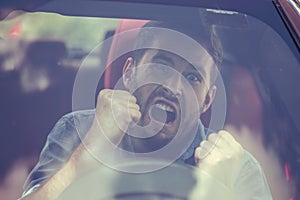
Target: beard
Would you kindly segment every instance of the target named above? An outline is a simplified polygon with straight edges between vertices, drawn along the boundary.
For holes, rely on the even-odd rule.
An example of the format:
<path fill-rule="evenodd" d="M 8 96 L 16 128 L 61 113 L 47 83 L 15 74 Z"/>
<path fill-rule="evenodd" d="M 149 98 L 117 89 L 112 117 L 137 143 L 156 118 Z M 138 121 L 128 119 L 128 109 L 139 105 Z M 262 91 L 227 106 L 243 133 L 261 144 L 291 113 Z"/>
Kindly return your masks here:
<path fill-rule="evenodd" d="M 180 132 L 188 132 L 186 134 L 197 127 L 200 114 L 194 110 L 196 109 L 181 109 L 188 107 L 182 99 L 178 98 L 169 90 L 162 86 L 158 85 L 154 86 L 153 83 L 150 87 L 146 85 L 137 89 L 134 93 L 134 95 L 137 99 L 137 104 L 139 104 L 142 115 L 140 120 L 135 127 L 131 127 L 128 134 L 131 135 L 131 140 L 134 147 L 134 151 L 138 153 L 145 153 L 158 150 L 171 142 L 174 137 Z M 131 132 L 135 132 L 133 137 L 132 135 Z"/>

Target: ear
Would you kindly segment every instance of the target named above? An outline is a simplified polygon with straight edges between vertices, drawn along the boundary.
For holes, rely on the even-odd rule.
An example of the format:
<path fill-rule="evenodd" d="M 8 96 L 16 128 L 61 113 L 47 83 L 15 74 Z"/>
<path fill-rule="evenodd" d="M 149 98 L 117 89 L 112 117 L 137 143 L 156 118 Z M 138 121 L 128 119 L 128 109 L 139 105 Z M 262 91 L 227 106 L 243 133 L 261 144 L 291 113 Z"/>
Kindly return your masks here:
<path fill-rule="evenodd" d="M 129 89 L 130 87 L 131 82 L 133 78 L 135 72 L 134 69 L 135 71 L 134 63 L 134 59 L 131 57 L 129 57 L 125 62 L 123 68 L 123 76 L 122 74 L 123 83 L 126 89 Z"/>
<path fill-rule="evenodd" d="M 205 113 L 208 110 L 212 103 L 215 97 L 217 88 L 216 87 L 214 84 L 213 86 L 211 86 L 207 93 L 202 109 L 201 113 Z"/>

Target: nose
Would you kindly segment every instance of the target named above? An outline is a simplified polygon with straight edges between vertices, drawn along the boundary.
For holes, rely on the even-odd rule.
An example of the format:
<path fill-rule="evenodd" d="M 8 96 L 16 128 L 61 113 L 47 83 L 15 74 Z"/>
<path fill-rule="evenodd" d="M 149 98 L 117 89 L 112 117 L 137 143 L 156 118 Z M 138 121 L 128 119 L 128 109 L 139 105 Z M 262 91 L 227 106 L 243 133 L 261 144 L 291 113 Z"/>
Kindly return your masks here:
<path fill-rule="evenodd" d="M 171 95 L 177 98 L 180 98 L 183 94 L 184 85 L 182 75 L 179 73 L 175 73 L 177 74 L 172 74 L 171 76 L 167 77 L 164 83 L 164 87 L 167 88 L 168 92 L 170 92 L 170 96 Z"/>

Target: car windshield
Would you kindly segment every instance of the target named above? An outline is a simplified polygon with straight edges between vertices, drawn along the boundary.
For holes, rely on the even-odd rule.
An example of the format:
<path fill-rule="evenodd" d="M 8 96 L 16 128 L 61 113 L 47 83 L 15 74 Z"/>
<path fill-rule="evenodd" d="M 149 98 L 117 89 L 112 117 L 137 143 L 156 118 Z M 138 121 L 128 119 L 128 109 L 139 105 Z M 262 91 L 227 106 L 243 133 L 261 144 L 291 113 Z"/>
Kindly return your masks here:
<path fill-rule="evenodd" d="M 300 184 L 300 131 L 300 96 L 297 88 L 300 84 L 300 58 L 296 35 L 292 33 L 292 26 L 282 19 L 278 11 L 271 1 L 262 1 L 263 10 L 249 4 L 249 10 L 242 5 L 225 7 L 206 4 L 163 3 L 159 1 L 152 3 L 93 1 L 80 1 L 61 3 L 54 1 L 33 8 L 15 9 L 8 7 L 0 7 L 2 12 L 11 11 L 0 20 L 0 90 L 1 94 L 0 113 L 1 141 L 0 196 L 15 199 L 35 184 L 32 179 L 27 181 L 23 190 L 23 185 L 29 173 L 38 162 L 40 153 L 47 140 L 64 140 L 50 134 L 58 120 L 67 114 L 85 110 L 93 111 L 99 103 L 99 92 L 104 89 L 119 90 L 129 90 L 130 94 L 139 95 L 129 89 L 126 79 L 126 66 L 129 57 L 134 57 L 144 50 L 151 52 L 154 57 L 144 57 L 144 62 L 136 72 L 145 75 L 136 86 L 134 90 L 153 84 L 166 85 L 170 77 L 182 76 L 181 83 L 186 85 L 181 93 L 189 97 L 181 106 L 191 103 L 186 112 L 182 107 L 177 109 L 175 100 L 168 102 L 152 97 L 157 102 L 150 107 L 140 105 L 141 109 L 150 110 L 148 114 L 152 120 L 169 127 L 168 131 L 172 130 L 171 124 L 175 123 L 179 115 L 188 119 L 189 115 L 184 114 L 205 107 L 205 98 L 201 96 L 203 89 L 210 91 L 211 85 L 215 85 L 217 89 L 210 107 L 198 118 L 207 130 L 214 132 L 223 129 L 229 131 L 240 144 L 257 159 L 265 173 L 273 199 L 287 199 L 299 196 Z M 218 37 L 222 51 L 221 55 L 213 55 L 207 44 L 212 41 L 203 40 L 201 46 L 197 42 L 197 35 L 181 33 L 170 28 L 158 28 L 153 37 L 164 37 L 163 42 L 139 45 L 136 39 L 142 29 L 149 30 L 143 26 L 151 21 L 162 22 L 188 27 L 190 32 L 200 28 L 209 29 Z M 172 199 L 167 192 L 158 191 L 152 191 L 129 191 L 133 196 L 124 195 L 125 199 L 136 199 L 150 193 L 146 199 L 155 199 L 161 194 L 166 199 Z M 177 154 L 183 154 L 182 150 L 192 146 L 196 135 L 185 136 L 184 145 L 178 147 L 176 156 L 165 153 L 159 159 L 169 158 L 173 161 L 178 160 Z M 216 76 L 209 76 L 208 67 L 218 65 Z M 182 193 L 174 193 L 175 197 L 182 198 Z M 179 145 L 169 141 L 166 146 Z M 112 196 L 123 195 L 117 190 Z M 174 60 L 170 55 L 177 55 L 179 60 Z M 146 93 L 154 93 L 150 86 Z M 156 152 L 165 148 L 158 146 Z M 82 127 L 79 122 L 78 127 L 80 133 Z M 121 147 L 128 152 L 131 148 Z M 180 67 L 175 63 L 180 60 Z M 103 161 L 110 166 L 110 161 Z M 159 166 L 152 171 L 163 168 Z M 55 173 L 50 171 L 49 177 Z M 147 172 L 153 170 L 147 167 Z M 167 178 L 166 172 L 163 177 Z"/>

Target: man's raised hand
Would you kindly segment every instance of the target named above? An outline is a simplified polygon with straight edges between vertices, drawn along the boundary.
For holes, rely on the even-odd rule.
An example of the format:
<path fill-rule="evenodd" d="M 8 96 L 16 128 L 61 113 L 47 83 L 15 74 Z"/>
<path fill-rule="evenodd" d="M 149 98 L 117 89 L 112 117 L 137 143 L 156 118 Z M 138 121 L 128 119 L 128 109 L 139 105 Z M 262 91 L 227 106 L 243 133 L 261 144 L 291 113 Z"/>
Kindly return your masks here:
<path fill-rule="evenodd" d="M 97 102 L 95 116 L 95 121 L 98 127 L 101 131 L 101 134 L 103 134 L 108 138 L 115 144 L 119 144 L 127 130 L 130 123 L 139 121 L 141 117 L 140 106 L 135 102 L 137 102 L 136 98 L 128 92 L 123 90 L 115 90 L 105 89 L 99 92 Z"/>

